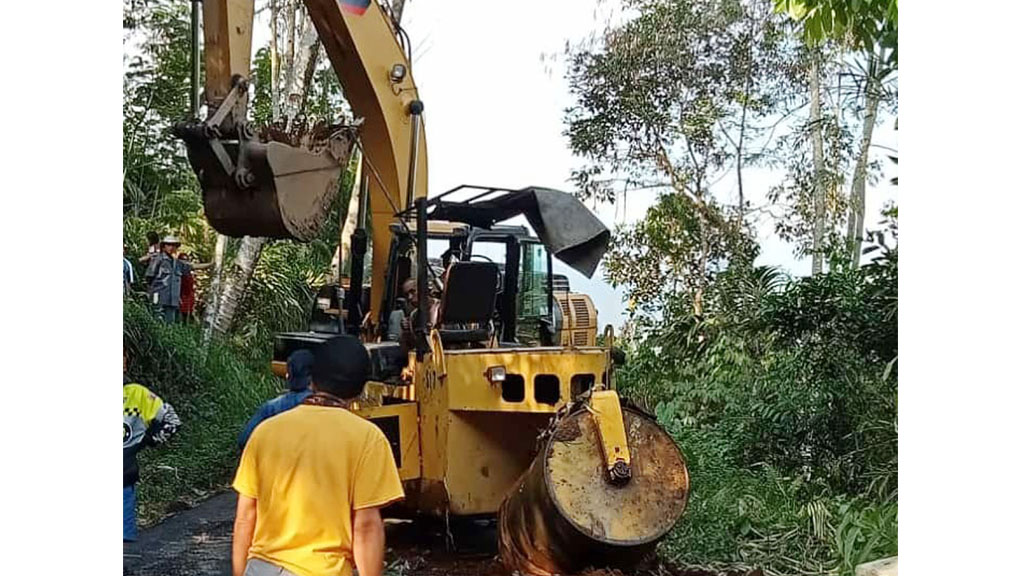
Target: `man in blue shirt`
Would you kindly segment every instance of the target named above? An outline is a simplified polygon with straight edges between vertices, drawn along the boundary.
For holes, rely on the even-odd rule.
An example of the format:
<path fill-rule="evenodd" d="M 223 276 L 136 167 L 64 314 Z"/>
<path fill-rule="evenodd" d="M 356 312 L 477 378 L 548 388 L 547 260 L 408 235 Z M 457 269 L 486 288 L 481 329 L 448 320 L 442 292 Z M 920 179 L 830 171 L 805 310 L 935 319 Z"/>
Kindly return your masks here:
<path fill-rule="evenodd" d="M 311 394 L 310 386 L 313 363 L 313 354 L 308 350 L 298 350 L 290 355 L 287 362 L 287 370 L 286 377 L 288 384 L 288 390 L 283 394 L 263 404 L 246 425 L 239 437 L 238 444 L 240 449 L 244 449 L 254 429 L 263 421 L 271 417 L 296 407 Z"/>

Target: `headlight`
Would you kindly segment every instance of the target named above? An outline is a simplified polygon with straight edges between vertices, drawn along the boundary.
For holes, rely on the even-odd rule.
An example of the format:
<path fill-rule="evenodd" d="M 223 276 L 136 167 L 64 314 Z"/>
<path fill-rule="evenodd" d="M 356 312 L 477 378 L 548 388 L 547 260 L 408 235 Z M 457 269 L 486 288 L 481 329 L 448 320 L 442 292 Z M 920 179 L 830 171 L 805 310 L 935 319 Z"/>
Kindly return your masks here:
<path fill-rule="evenodd" d="M 506 370 L 504 366 L 491 366 L 486 369 L 485 375 L 492 385 L 498 385 L 505 381 L 506 375 Z"/>

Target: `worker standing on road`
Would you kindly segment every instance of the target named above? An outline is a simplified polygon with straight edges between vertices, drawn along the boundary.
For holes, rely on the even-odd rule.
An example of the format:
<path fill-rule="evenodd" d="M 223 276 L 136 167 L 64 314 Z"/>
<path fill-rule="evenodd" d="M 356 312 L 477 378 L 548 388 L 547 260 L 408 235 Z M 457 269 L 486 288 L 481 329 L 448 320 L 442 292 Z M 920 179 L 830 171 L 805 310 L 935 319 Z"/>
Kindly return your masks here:
<path fill-rule="evenodd" d="M 383 568 L 385 532 L 379 509 L 405 497 L 388 440 L 377 426 L 348 411 L 349 402 L 361 394 L 369 372 L 369 357 L 363 345 L 354 337 L 342 336 L 324 342 L 314 350 L 313 394 L 297 407 L 269 419 L 256 428 L 244 450 L 233 485 L 239 495 L 232 544 L 232 576 L 350 576 L 354 565 L 361 576 L 381 576 Z"/>
<path fill-rule="evenodd" d="M 126 352 L 123 357 L 123 438 L 123 541 L 128 542 L 134 541 L 137 537 L 135 485 L 139 479 L 137 456 L 138 452 L 145 447 L 165 443 L 177 430 L 180 425 L 180 421 L 172 406 L 164 401 L 142 385 L 130 382 L 126 374 L 127 358 Z"/>
<path fill-rule="evenodd" d="M 238 444 L 240 449 L 244 449 L 254 429 L 262 422 L 271 417 L 296 407 L 312 394 L 310 388 L 314 358 L 313 353 L 304 349 L 293 352 L 288 358 L 286 377 L 288 389 L 285 393 L 263 404 L 248 422 L 239 437 Z"/>

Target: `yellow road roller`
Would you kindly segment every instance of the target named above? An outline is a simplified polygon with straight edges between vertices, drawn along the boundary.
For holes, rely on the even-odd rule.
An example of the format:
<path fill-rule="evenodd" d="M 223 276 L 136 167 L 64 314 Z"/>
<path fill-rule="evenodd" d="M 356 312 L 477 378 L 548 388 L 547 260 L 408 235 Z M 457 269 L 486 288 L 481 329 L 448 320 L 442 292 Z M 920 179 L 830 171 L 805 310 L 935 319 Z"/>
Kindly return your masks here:
<path fill-rule="evenodd" d="M 588 566 L 627 567 L 648 553 L 682 516 L 690 486 L 683 455 L 652 417 L 622 403 L 615 390 L 614 370 L 619 358 L 610 327 L 598 338 L 596 311 L 588 296 L 570 291 L 561 277 L 556 290 L 553 262 L 555 258 L 589 277 L 595 272 L 611 238 L 608 229 L 572 195 L 542 187 L 515 189 L 463 185 L 428 199 L 424 106 L 413 77 L 407 36 L 387 9 L 372 0 L 303 0 L 356 120 L 348 125 L 306 126 L 292 118 L 272 129 L 256 129 L 247 122 L 253 0 L 204 0 L 203 5 L 206 115 L 175 126 L 201 185 L 208 221 L 221 233 L 308 241 L 316 236 L 337 193 L 340 175 L 354 149 L 360 151 L 358 224 L 351 240 L 351 277 L 316 294 L 308 331 L 276 335 L 273 367 L 281 375 L 288 355 L 343 333 L 360 336 L 372 357 L 372 380 L 352 410 L 377 424 L 389 439 L 408 499 L 392 512 L 448 518 L 498 515 L 500 555 L 508 568 L 535 575 L 573 572 Z M 370 278 L 363 280 L 364 259 L 371 252 Z"/>

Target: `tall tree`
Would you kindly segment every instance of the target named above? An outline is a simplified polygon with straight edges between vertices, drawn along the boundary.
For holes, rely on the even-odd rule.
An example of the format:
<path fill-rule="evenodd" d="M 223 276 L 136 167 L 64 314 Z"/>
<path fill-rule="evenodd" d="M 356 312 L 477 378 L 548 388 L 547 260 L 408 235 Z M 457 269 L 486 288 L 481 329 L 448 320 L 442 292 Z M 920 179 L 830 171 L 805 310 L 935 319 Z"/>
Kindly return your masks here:
<path fill-rule="evenodd" d="M 854 59 L 866 62 L 860 68 L 859 97 L 862 109 L 861 132 L 850 188 L 845 243 L 845 260 L 854 267 L 859 266 L 864 235 L 865 196 L 872 138 L 877 120 L 879 103 L 887 97 L 886 83 L 898 67 L 898 0 L 860 0 L 856 2 L 841 0 L 775 0 L 776 11 L 789 13 L 800 25 L 805 43 L 813 48 L 829 42 L 852 49 Z M 812 272 L 821 272 L 821 250 L 819 228 L 824 226 L 823 197 L 820 190 L 823 179 L 815 156 L 816 185 Z"/>
<path fill-rule="evenodd" d="M 823 119 L 821 107 L 821 86 L 820 53 L 815 52 L 811 54 L 809 83 L 810 89 L 810 115 L 811 135 L 813 151 L 813 208 L 812 259 L 812 274 L 818 274 L 822 272 L 824 255 L 824 240 L 826 213 L 826 192 L 827 184 L 824 161 L 823 124 Z"/>
<path fill-rule="evenodd" d="M 880 57 L 873 53 L 868 55 L 868 62 L 862 82 L 865 108 L 862 124 L 862 133 L 851 185 L 846 240 L 848 258 L 853 266 L 859 265 L 864 234 L 866 184 L 871 143 L 878 113 L 879 102 L 883 97 L 883 82 L 888 74 L 888 68 Z"/>
<path fill-rule="evenodd" d="M 733 256 L 746 258 L 741 239 L 748 234 L 743 222 L 744 200 L 724 206 L 712 193 L 712 183 L 735 170 L 742 197 L 742 168 L 759 161 L 758 137 L 770 127 L 762 124 L 789 99 L 792 46 L 783 31 L 782 21 L 761 3 L 736 0 L 632 0 L 625 4 L 638 15 L 622 25 L 607 30 L 596 46 L 585 45 L 570 50 L 569 86 L 577 102 L 565 113 L 571 148 L 588 163 L 573 174 L 580 196 L 612 202 L 618 192 L 654 188 L 664 193 L 648 229 L 620 230 L 620 238 L 638 241 L 658 238 L 662 230 L 671 231 L 673 250 L 660 251 L 658 242 L 651 243 L 643 256 L 665 281 L 659 286 L 683 288 L 690 296 L 694 313 L 700 315 L 709 278 Z M 608 261 L 609 278 L 615 283 L 631 283 L 638 277 L 626 269 L 618 270 L 615 263 L 635 262 L 627 254 L 613 255 Z M 643 297 L 654 296 L 633 285 Z"/>
<path fill-rule="evenodd" d="M 796 255 L 811 258 L 812 274 L 820 274 L 837 251 L 841 251 L 842 240 L 838 231 L 843 226 L 847 204 L 842 189 L 846 180 L 846 167 L 853 155 L 853 138 L 850 125 L 844 121 L 843 110 L 847 104 L 840 96 L 842 92 L 837 89 L 842 73 L 835 52 L 825 47 L 814 47 L 802 51 L 801 68 L 806 78 L 803 97 L 808 105 L 807 114 L 794 115 L 791 128 L 779 137 L 771 155 L 776 161 L 774 166 L 784 171 L 783 181 L 769 189 L 768 198 L 776 232 L 780 238 L 792 244 Z"/>

